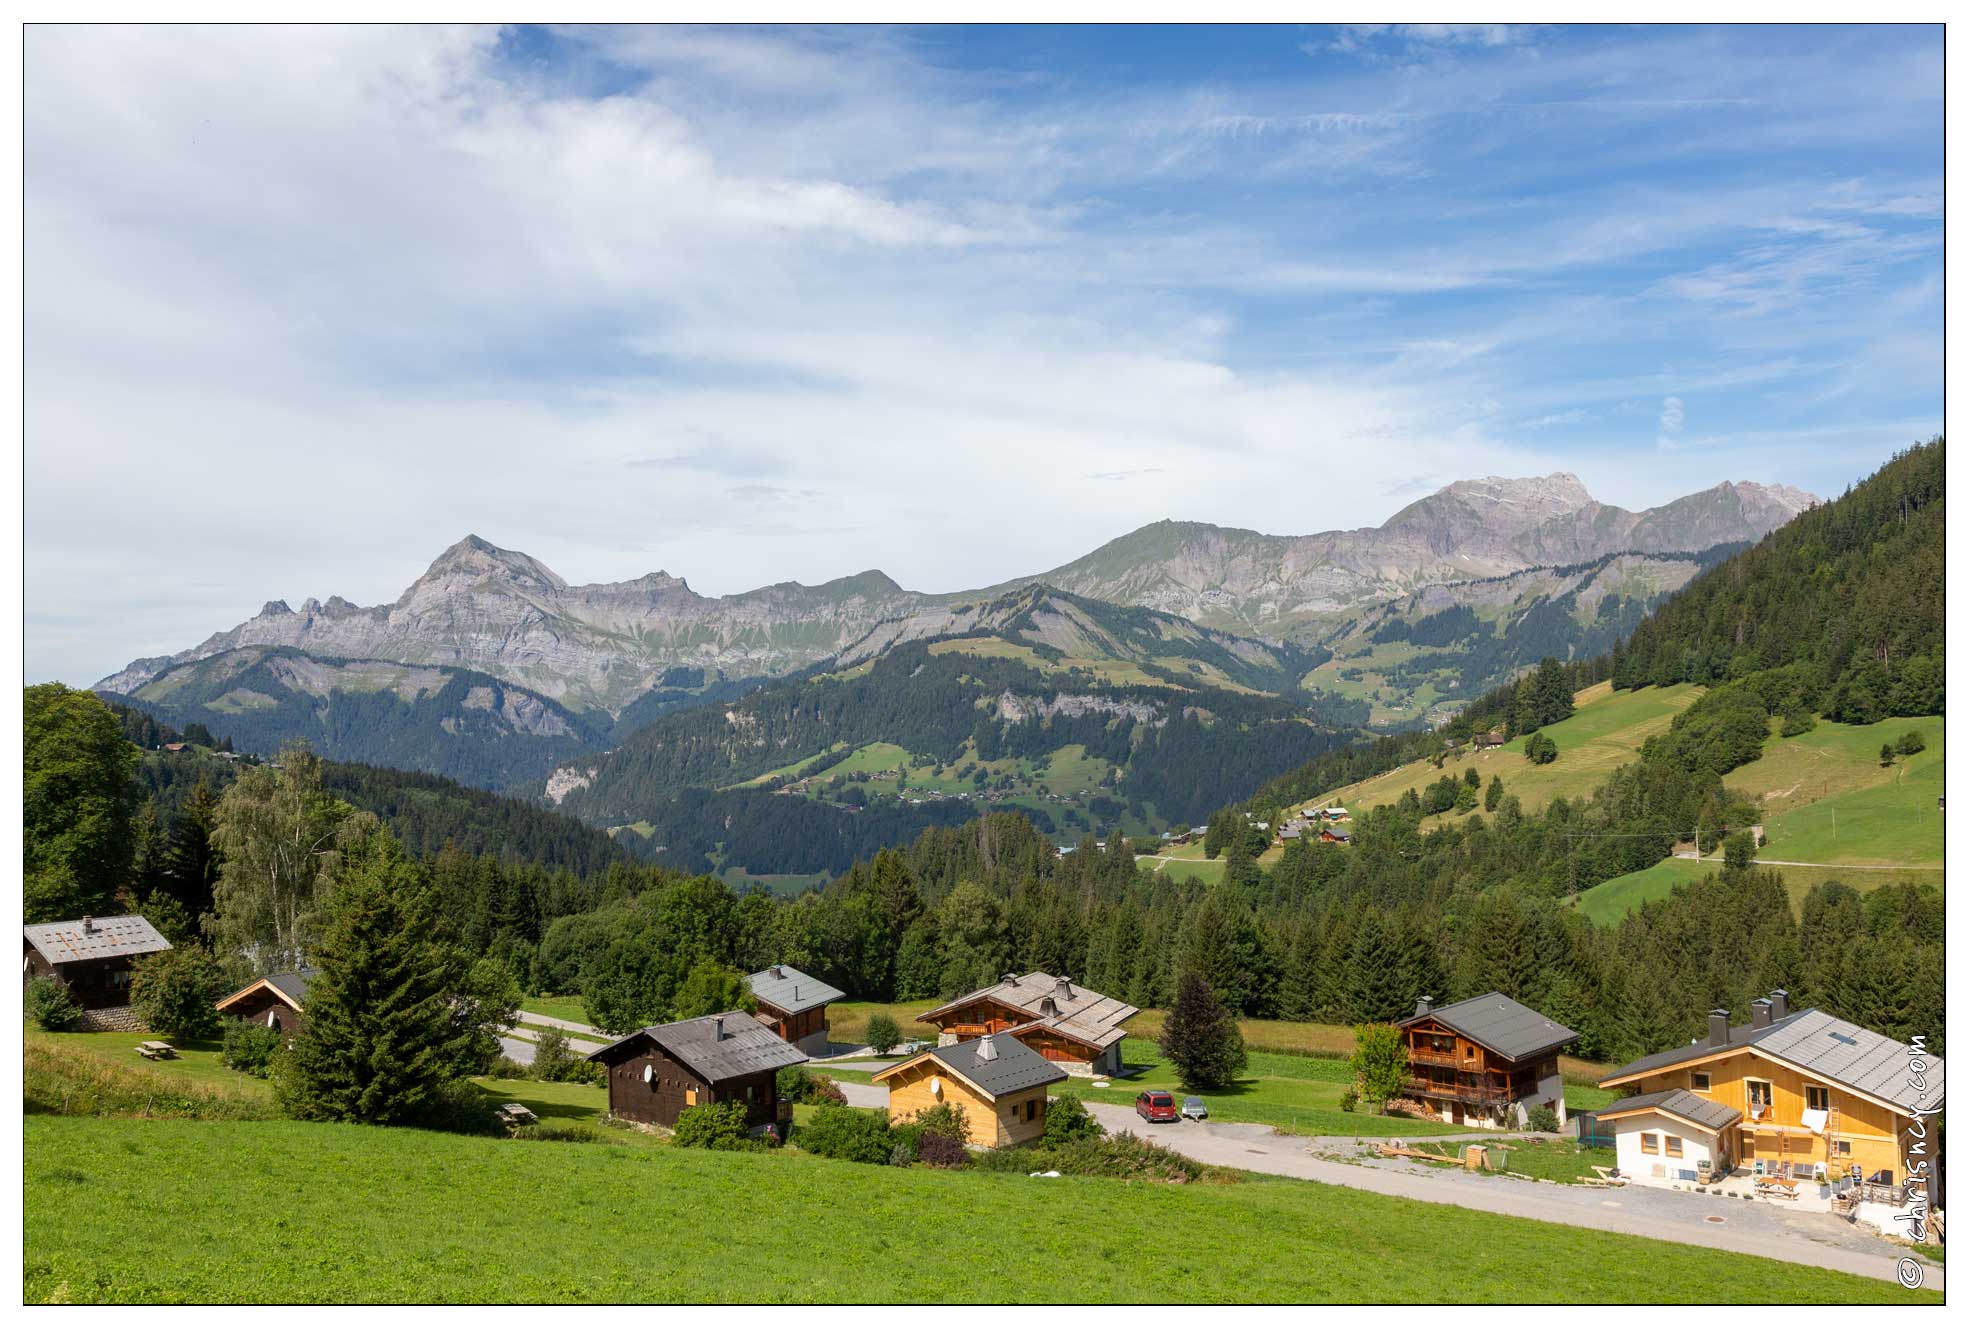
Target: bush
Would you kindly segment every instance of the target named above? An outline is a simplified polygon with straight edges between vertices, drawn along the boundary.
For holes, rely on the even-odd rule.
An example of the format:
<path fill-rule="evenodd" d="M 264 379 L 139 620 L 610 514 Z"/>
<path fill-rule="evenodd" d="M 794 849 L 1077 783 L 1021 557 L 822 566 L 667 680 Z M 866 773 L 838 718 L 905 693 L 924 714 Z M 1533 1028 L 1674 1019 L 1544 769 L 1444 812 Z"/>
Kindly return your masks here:
<path fill-rule="evenodd" d="M 610 1138 L 585 1123 L 551 1121 L 509 1128 L 511 1137 L 517 1139 L 578 1143 L 615 1143 Z"/>
<path fill-rule="evenodd" d="M 1350 1087 L 1340 1095 L 1339 1103 L 1341 1110 L 1345 1112 L 1354 1112 L 1357 1108 L 1360 1096 L 1357 1089 Z"/>
<path fill-rule="evenodd" d="M 1812 731 L 1816 726 L 1816 718 L 1809 709 L 1799 706 L 1788 709 L 1784 712 L 1780 732 L 1782 737 L 1796 736 Z"/>
<path fill-rule="evenodd" d="M 1355 1028 L 1355 1051 L 1350 1062 L 1362 1095 L 1373 1102 L 1383 1103 L 1399 1094 L 1408 1073 L 1408 1051 L 1399 1029 L 1389 1024 L 1362 1024 Z"/>
<path fill-rule="evenodd" d="M 830 1077 L 807 1070 L 805 1066 L 796 1064 L 781 1069 L 777 1074 L 775 1084 L 777 1094 L 795 1104 L 823 1104 L 846 1105 L 846 1096 Z"/>
<path fill-rule="evenodd" d="M 1104 1133 L 1104 1128 L 1088 1112 L 1078 1097 L 1071 1093 L 1063 1093 L 1051 1100 L 1047 1109 L 1044 1132 L 1041 1139 L 1041 1147 L 1053 1147 L 1084 1138 L 1098 1137 Z"/>
<path fill-rule="evenodd" d="M 1235 1180 L 1235 1173 L 1209 1166 L 1127 1132 L 1086 1138 L 1057 1147 L 1005 1147 L 969 1154 L 969 1164 L 983 1171 L 1026 1173 L 1056 1170 L 1064 1175 L 1180 1182 L 1206 1180 Z"/>
<path fill-rule="evenodd" d="M 947 1169 L 966 1166 L 970 1163 L 971 1153 L 960 1141 L 940 1133 L 927 1133 L 922 1136 L 918 1152 L 919 1159 L 928 1166 Z"/>
<path fill-rule="evenodd" d="M 962 1104 L 944 1102 L 918 1111 L 912 1120 L 914 1125 L 925 1135 L 935 1134 L 960 1142 L 968 1140 L 970 1133 L 968 1116 Z"/>
<path fill-rule="evenodd" d="M 1541 733 L 1535 733 L 1527 737 L 1524 747 L 1526 758 L 1534 764 L 1549 764 L 1557 759 L 1559 752 L 1555 741 Z"/>
<path fill-rule="evenodd" d="M 507 1131 L 506 1123 L 498 1116 L 498 1103 L 468 1079 L 455 1079 L 442 1083 L 406 1124 L 453 1133 L 479 1135 L 501 1135 Z M 274 1073 L 277 1089 L 287 1064 L 292 1060 L 290 1055 L 275 1058 Z"/>
<path fill-rule="evenodd" d="M 135 963 L 130 992 L 132 1006 L 150 1028 L 174 1039 L 204 1038 L 220 1033 L 220 1017 L 214 1005 L 232 987 L 225 967 L 203 946 L 185 946 L 149 955 Z"/>
<path fill-rule="evenodd" d="M 1896 751 L 1902 755 L 1913 755 L 1925 750 L 1925 737 L 1921 731 L 1910 731 L 1901 736 L 1896 745 Z"/>
<path fill-rule="evenodd" d="M 879 1055 L 885 1055 L 902 1042 L 901 1032 L 895 1020 L 885 1012 L 877 1012 L 868 1019 L 865 1035 L 868 1046 Z"/>
<path fill-rule="evenodd" d="M 895 1141 L 884 1114 L 877 1110 L 866 1110 L 828 1104 L 818 1108 L 811 1121 L 801 1128 L 798 1138 L 803 1150 L 823 1157 L 875 1164 L 887 1163 L 892 1153 Z"/>
<path fill-rule="evenodd" d="M 897 1142 L 891 1152 L 889 1162 L 891 1166 L 902 1167 L 908 1167 L 915 1163 L 918 1157 L 916 1148 L 910 1141 L 902 1140 Z"/>
<path fill-rule="evenodd" d="M 80 1017 L 82 1008 L 74 1000 L 67 985 L 59 979 L 48 977 L 37 977 L 28 984 L 24 996 L 24 1009 L 40 1028 L 50 1031 L 66 1030 Z"/>
<path fill-rule="evenodd" d="M 745 1104 L 739 1100 L 686 1107 L 680 1114 L 675 1128 L 674 1143 L 682 1147 L 727 1150 L 743 1148 L 749 1140 Z"/>
<path fill-rule="evenodd" d="M 246 1020 L 233 1019 L 225 1021 L 221 1059 L 227 1067 L 264 1079 L 268 1078 L 274 1058 L 284 1046 L 284 1036 L 281 1030 Z"/>
<path fill-rule="evenodd" d="M 1561 1127 L 1555 1110 L 1542 1104 L 1528 1108 L 1526 1124 L 1529 1130 L 1548 1133 L 1556 1133 Z"/>
<path fill-rule="evenodd" d="M 509 1080 L 526 1079 L 530 1077 L 531 1072 L 530 1068 L 503 1054 L 496 1058 L 486 1073 L 488 1078 Z"/>
<path fill-rule="evenodd" d="M 565 1033 L 558 1029 L 549 1029 L 538 1036 L 529 1077 L 544 1082 L 606 1085 L 606 1068 L 571 1049 Z"/>

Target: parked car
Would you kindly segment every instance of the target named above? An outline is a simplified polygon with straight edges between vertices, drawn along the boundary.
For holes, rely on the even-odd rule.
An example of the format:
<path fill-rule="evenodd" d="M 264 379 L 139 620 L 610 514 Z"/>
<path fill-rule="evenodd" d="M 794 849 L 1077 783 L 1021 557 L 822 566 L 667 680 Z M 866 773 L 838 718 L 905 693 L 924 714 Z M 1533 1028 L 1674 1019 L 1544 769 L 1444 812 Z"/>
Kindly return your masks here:
<path fill-rule="evenodd" d="M 1137 1113 L 1146 1121 L 1152 1123 L 1176 1122 L 1181 1118 L 1173 1096 L 1170 1092 L 1149 1090 L 1139 1093 L 1135 1105 Z"/>
<path fill-rule="evenodd" d="M 1181 1116 L 1186 1119 L 1199 1121 L 1207 1119 L 1209 1115 L 1206 1105 L 1200 1097 L 1194 1096 L 1186 1096 L 1181 1109 Z"/>

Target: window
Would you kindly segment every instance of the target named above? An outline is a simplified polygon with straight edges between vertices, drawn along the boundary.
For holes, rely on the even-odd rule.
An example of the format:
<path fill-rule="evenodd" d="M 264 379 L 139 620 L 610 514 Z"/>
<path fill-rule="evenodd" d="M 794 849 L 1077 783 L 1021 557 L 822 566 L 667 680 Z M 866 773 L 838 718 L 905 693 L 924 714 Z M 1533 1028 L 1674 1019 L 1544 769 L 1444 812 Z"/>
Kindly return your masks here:
<path fill-rule="evenodd" d="M 1754 1119 L 1761 1119 L 1770 1115 L 1773 1100 L 1771 1082 L 1746 1078 L 1745 1084 L 1749 1115 Z"/>
<path fill-rule="evenodd" d="M 1659 1153 L 1658 1137 L 1653 1133 L 1644 1133 L 1640 1137 L 1642 1153 L 1651 1155 Z"/>
<path fill-rule="evenodd" d="M 1845 1139 L 1835 1139 L 1832 1143 L 1832 1152 L 1834 1157 L 1850 1158 L 1852 1151 L 1852 1141 Z"/>
<path fill-rule="evenodd" d="M 1683 1142 L 1681 1137 L 1670 1135 L 1664 1135 L 1663 1140 L 1666 1155 L 1670 1157 L 1679 1158 L 1683 1156 Z"/>
<path fill-rule="evenodd" d="M 1805 1088 L 1805 1105 L 1807 1110 L 1823 1112 L 1830 1110 L 1829 1089 L 1825 1086 L 1808 1084 Z"/>
<path fill-rule="evenodd" d="M 1711 1089 L 1711 1080 L 1710 1073 L 1706 1071 L 1692 1071 L 1691 1076 L 1691 1089 L 1697 1092 L 1708 1093 Z"/>
<path fill-rule="evenodd" d="M 687 1088 L 685 1094 L 686 1104 L 694 1106 L 698 1104 L 698 1094 L 696 1088 Z"/>

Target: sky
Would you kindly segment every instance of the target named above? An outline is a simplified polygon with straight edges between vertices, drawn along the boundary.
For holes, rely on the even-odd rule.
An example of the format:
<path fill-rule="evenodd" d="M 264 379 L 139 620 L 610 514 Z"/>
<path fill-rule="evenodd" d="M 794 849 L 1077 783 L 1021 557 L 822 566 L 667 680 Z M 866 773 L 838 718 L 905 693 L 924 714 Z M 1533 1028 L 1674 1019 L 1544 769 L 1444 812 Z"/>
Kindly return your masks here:
<path fill-rule="evenodd" d="M 1161 517 L 1294 534 L 1369 525 L 1456 478 L 1574 471 L 1601 501 L 1638 509 L 1730 479 L 1790 483 L 1829 497 L 1942 425 L 1943 85 L 1941 28 L 787 28 L 33 27 L 26 31 L 26 676 L 86 685 L 136 657 L 179 651 L 283 598 L 392 602 L 442 549 L 469 532 L 534 555 L 576 584 L 670 571 L 706 595 L 881 569 L 913 590 L 956 591 L 1050 568 Z"/>

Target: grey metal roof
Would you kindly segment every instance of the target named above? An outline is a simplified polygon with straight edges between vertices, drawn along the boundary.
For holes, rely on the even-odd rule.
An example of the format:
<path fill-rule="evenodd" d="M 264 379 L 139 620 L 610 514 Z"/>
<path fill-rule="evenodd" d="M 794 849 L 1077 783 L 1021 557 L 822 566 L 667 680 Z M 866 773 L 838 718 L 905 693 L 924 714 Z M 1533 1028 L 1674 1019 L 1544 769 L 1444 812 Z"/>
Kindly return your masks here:
<path fill-rule="evenodd" d="M 1632 1111 L 1652 1109 L 1668 1112 L 1713 1131 L 1726 1129 L 1741 1119 L 1742 1113 L 1736 1109 L 1680 1088 L 1626 1097 L 1596 1110 L 1595 1115 L 1600 1117 Z"/>
<path fill-rule="evenodd" d="M 1760 1029 L 1748 1024 L 1731 1027 L 1723 1044 L 1713 1044 L 1705 1040 L 1651 1054 L 1617 1069 L 1601 1082 L 1606 1083 L 1747 1048 L 1777 1057 L 1825 1080 L 1910 1110 L 1938 1108 L 1944 1101 L 1944 1059 L 1927 1055 L 1923 1090 L 1910 1083 L 1907 1045 L 1833 1016 L 1815 1007 L 1777 1019 Z"/>
<path fill-rule="evenodd" d="M 147 954 L 172 949 L 170 945 L 144 917 L 131 915 L 94 918 L 88 931 L 84 931 L 82 920 L 24 925 L 24 937 L 47 962 L 57 965 L 87 960 Z"/>
<path fill-rule="evenodd" d="M 739 1010 L 644 1028 L 593 1053 L 589 1059 L 614 1064 L 612 1053 L 645 1038 L 711 1083 L 808 1061 L 807 1055 L 759 1023 L 754 1015 Z M 718 1028 L 722 1020 L 722 1038 Z"/>
<path fill-rule="evenodd" d="M 268 984 L 290 999 L 297 1010 L 304 1005 L 310 975 L 312 971 L 308 972 L 294 972 L 268 975 L 265 980 Z"/>
<path fill-rule="evenodd" d="M 995 1099 L 1006 1095 L 1068 1078 L 1067 1072 L 1007 1033 L 928 1050 L 920 1056 L 877 1073 L 871 1078 L 879 1080 L 923 1058 L 933 1058 Z M 987 1041 L 991 1044 L 991 1056 L 980 1056 Z"/>
<path fill-rule="evenodd" d="M 755 998 L 791 1015 L 845 999 L 845 993 L 788 965 L 777 965 L 748 976 L 746 980 Z M 774 977 L 774 969 L 778 970 L 779 977 Z"/>
<path fill-rule="evenodd" d="M 1578 1036 L 1577 1032 L 1500 993 L 1495 992 L 1431 1010 L 1427 1015 L 1415 1015 L 1402 1022 L 1403 1027 L 1431 1017 L 1496 1054 L 1517 1061 L 1564 1046 Z"/>

